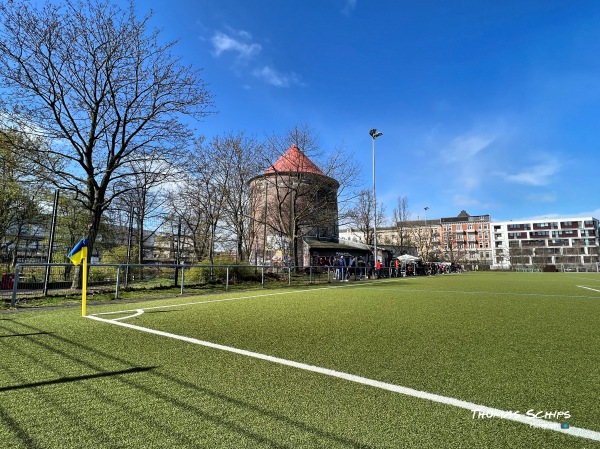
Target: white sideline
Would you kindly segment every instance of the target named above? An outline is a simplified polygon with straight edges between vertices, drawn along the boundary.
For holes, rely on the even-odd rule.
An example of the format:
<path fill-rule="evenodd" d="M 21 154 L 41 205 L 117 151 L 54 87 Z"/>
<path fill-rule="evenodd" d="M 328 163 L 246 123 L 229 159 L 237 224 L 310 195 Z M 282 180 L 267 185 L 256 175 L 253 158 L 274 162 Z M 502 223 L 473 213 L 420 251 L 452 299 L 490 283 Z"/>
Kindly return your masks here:
<path fill-rule="evenodd" d="M 598 289 L 596 289 L 584 286 L 578 285 L 577 286 L 577 287 L 585 289 L 594 291 L 596 292 L 600 292 L 600 290 Z"/>
<path fill-rule="evenodd" d="M 187 303 L 182 303 L 149 307 L 116 311 L 96 313 L 92 315 L 111 315 L 132 312 L 134 315 L 118 318 L 118 321 L 140 315 L 139 311 L 158 309 L 181 307 L 186 306 L 232 301 L 244 299 L 249 299 L 262 298 L 272 296 L 289 295 L 314 291 L 319 290 L 323 290 L 339 288 L 358 287 L 374 284 L 371 282 L 362 282 L 364 283 L 352 284 L 343 284 L 331 286 L 308 289 L 268 293 L 263 293 L 255 295 L 223 298 L 221 299 L 196 301 Z M 388 282 L 390 281 L 382 281 L 381 283 Z"/>
<path fill-rule="evenodd" d="M 207 347 L 267 361 L 307 371 L 321 374 L 397 393 L 469 410 L 496 416 L 500 418 L 518 422 L 538 428 L 551 430 L 569 435 L 596 441 L 600 441 L 600 432 L 584 428 L 572 427 L 562 429 L 559 423 L 512 413 L 498 409 L 481 405 L 458 399 L 431 393 L 350 374 L 268 355 L 200 340 L 193 338 L 156 330 L 114 320 L 110 320 L 88 314 L 87 318 L 161 336 L 175 339 Z"/>

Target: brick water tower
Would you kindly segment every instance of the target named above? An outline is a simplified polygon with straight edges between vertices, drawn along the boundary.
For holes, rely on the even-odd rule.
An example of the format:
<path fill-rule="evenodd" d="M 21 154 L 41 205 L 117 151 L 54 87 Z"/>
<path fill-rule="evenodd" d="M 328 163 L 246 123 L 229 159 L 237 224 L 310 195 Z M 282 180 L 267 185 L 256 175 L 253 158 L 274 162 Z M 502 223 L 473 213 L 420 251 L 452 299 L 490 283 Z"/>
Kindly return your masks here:
<path fill-rule="evenodd" d="M 328 176 L 315 164 L 294 144 L 272 165 L 262 174 L 249 180 L 251 226 L 254 243 L 253 259 L 258 263 L 278 265 L 302 266 L 304 259 L 303 238 L 310 237 L 324 239 L 337 239 L 339 234 L 338 223 L 338 205 L 337 198 L 339 182 Z"/>

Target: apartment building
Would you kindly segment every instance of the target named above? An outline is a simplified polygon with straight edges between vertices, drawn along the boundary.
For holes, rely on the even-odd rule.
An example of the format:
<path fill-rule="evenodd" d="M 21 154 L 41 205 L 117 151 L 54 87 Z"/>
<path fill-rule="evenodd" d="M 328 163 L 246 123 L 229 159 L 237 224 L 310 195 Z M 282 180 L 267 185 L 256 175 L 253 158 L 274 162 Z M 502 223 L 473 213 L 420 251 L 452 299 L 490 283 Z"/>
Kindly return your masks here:
<path fill-rule="evenodd" d="M 475 269 L 487 267 L 492 264 L 493 252 L 491 234 L 490 215 L 471 216 L 464 209 L 458 216 L 453 217 L 410 220 L 391 227 L 377 227 L 378 245 L 387 248 L 396 255 L 407 253 L 417 255 L 425 260 L 438 261 L 446 261 L 464 265 L 470 269 Z M 340 239 L 364 243 L 364 234 L 354 228 L 340 229 Z M 400 234 L 404 236 L 400 245 Z"/>
<path fill-rule="evenodd" d="M 467 264 L 476 270 L 481 265 L 487 267 L 492 264 L 493 256 L 493 249 L 491 237 L 491 233 L 490 214 L 470 216 L 464 209 L 457 217 L 440 218 L 440 247 L 444 260 L 461 264 Z"/>
<path fill-rule="evenodd" d="M 575 217 L 573 218 L 526 220 L 499 222 L 492 223 L 494 259 L 492 268 L 503 269 L 520 266 L 525 267 L 542 268 L 547 265 L 554 265 L 561 270 L 583 267 L 597 268 L 599 261 L 599 249 L 600 245 L 599 234 L 599 220 L 592 217 Z"/>

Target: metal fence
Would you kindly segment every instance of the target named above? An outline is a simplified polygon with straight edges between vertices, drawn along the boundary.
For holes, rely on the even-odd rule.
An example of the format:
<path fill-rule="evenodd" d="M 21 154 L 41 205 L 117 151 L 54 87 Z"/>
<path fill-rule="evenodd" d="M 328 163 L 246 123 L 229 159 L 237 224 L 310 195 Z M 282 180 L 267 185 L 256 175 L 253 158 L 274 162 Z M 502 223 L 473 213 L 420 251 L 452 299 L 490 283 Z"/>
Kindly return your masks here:
<path fill-rule="evenodd" d="M 589 264 L 566 264 L 562 263 L 556 267 L 563 272 L 595 272 L 600 273 L 600 262 Z"/>
<path fill-rule="evenodd" d="M 589 272 L 600 273 L 600 263 L 596 262 L 597 263 L 583 264 L 563 264 L 565 263 L 557 264 L 541 265 L 519 264 L 514 264 L 508 269 L 519 272 L 538 272 L 547 271 L 570 272 Z"/>
<path fill-rule="evenodd" d="M 119 299 L 123 291 L 156 291 L 165 290 L 165 294 L 192 294 L 207 290 L 214 291 L 247 288 L 265 288 L 281 286 L 320 284 L 361 278 L 360 273 L 346 270 L 336 274 L 332 267 L 274 267 L 254 265 L 124 264 L 88 264 L 87 289 L 88 297 L 97 294 L 108 294 L 110 298 Z M 14 307 L 23 302 L 34 304 L 36 300 L 54 296 L 75 296 L 81 294 L 81 275 L 82 265 L 35 263 L 21 263 L 16 265 L 15 273 L 3 273 L 0 291 L 0 299 Z"/>

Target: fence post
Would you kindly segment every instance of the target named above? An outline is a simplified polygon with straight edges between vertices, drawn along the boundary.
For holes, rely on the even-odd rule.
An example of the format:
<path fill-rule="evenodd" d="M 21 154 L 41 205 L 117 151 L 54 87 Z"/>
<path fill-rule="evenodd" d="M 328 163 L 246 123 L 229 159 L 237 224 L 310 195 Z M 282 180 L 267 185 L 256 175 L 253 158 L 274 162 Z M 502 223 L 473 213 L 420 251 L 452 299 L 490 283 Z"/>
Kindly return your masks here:
<path fill-rule="evenodd" d="M 184 291 L 184 276 L 185 266 L 183 262 L 181 265 L 181 270 L 180 289 L 180 294 L 183 295 Z"/>
<path fill-rule="evenodd" d="M 118 300 L 120 284 L 120 265 L 117 266 L 116 285 L 115 296 L 115 300 Z"/>
<path fill-rule="evenodd" d="M 261 268 L 261 285 L 264 290 L 265 287 L 265 269 L 264 262 Z"/>
<path fill-rule="evenodd" d="M 18 284 L 18 281 L 20 277 L 21 265 L 17 264 L 15 268 L 15 275 L 13 281 L 13 287 L 11 303 L 11 307 L 15 307 L 16 305 L 16 300 Z"/>
<path fill-rule="evenodd" d="M 52 217 L 50 232 L 48 254 L 47 261 L 48 265 L 52 263 L 53 248 L 54 244 L 55 232 L 57 216 L 58 205 L 59 195 L 59 189 L 55 189 Z M 46 266 L 45 274 L 43 291 L 43 295 L 47 296 L 48 291 L 48 287 L 50 276 L 50 265 Z"/>
<path fill-rule="evenodd" d="M 287 267 L 288 271 L 288 285 L 291 285 L 291 267 Z"/>
<path fill-rule="evenodd" d="M 228 290 L 229 286 L 229 271 L 230 267 L 229 264 L 226 268 L 226 291 Z"/>

